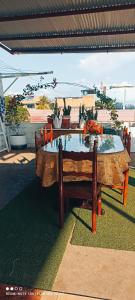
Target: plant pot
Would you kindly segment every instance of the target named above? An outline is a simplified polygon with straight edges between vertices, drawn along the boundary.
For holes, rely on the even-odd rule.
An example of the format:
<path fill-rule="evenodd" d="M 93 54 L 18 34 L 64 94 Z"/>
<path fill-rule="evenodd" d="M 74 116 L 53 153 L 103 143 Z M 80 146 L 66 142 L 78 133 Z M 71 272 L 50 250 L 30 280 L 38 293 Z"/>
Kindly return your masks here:
<path fill-rule="evenodd" d="M 130 127 L 130 130 L 129 130 L 131 133 L 131 152 L 135 152 L 135 127 Z"/>
<path fill-rule="evenodd" d="M 51 124 L 53 128 L 53 118 L 51 117 L 47 117 L 47 120 L 48 124 Z"/>
<path fill-rule="evenodd" d="M 27 147 L 26 136 L 24 135 L 11 135 L 10 138 L 11 149 L 16 150 L 26 149 Z"/>
<path fill-rule="evenodd" d="M 86 123 L 86 121 L 82 118 L 81 118 L 79 123 L 79 127 L 82 129 L 83 129 Z"/>
<path fill-rule="evenodd" d="M 58 129 L 61 128 L 62 120 L 61 116 L 60 119 L 56 116 L 55 117 L 53 120 L 53 124 L 54 128 L 57 128 L 55 129 L 59 128 Z"/>
<path fill-rule="evenodd" d="M 70 127 L 70 116 L 63 116 L 62 119 L 62 128 L 67 129 L 71 128 Z"/>

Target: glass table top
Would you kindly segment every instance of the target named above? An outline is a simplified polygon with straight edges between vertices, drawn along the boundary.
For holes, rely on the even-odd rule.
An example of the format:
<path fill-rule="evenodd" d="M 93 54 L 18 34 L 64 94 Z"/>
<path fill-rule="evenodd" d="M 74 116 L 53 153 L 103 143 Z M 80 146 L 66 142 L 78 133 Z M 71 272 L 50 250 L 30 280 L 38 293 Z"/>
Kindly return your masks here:
<path fill-rule="evenodd" d="M 93 150 L 94 139 L 96 138 L 98 147 L 97 150 L 98 153 L 115 153 L 120 152 L 124 150 L 124 147 L 122 142 L 120 136 L 114 135 L 110 135 L 106 134 L 98 135 L 97 136 L 91 135 L 89 143 L 87 143 L 85 139 L 86 135 L 82 134 L 66 134 L 68 135 L 63 135 L 55 139 L 51 142 L 44 146 L 42 148 L 43 151 L 52 152 L 58 152 L 59 139 L 63 140 L 62 141 L 63 150 L 67 151 L 84 152 L 92 152 Z"/>

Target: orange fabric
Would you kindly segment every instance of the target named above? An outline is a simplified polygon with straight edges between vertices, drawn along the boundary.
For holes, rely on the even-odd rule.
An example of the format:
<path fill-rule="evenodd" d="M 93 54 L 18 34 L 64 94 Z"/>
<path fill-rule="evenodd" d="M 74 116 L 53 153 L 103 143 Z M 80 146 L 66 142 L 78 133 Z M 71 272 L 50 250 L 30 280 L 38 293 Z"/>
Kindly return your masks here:
<path fill-rule="evenodd" d="M 124 180 L 124 176 L 123 172 L 129 169 L 128 163 L 131 161 L 128 153 L 126 149 L 124 151 L 112 154 L 97 154 L 97 174 L 98 182 L 102 184 L 110 186 L 115 185 L 120 185 Z M 58 178 L 58 153 L 53 153 L 40 150 L 37 153 L 37 160 L 36 175 L 40 177 L 42 181 L 42 186 L 47 187 L 51 186 L 55 182 L 57 182 Z M 84 172 L 90 173 L 92 166 L 89 161 L 81 161 L 77 162 L 70 160 L 64 160 L 64 171 Z M 66 177 L 65 181 L 75 181 L 75 180 L 79 181 L 80 179 L 74 176 Z M 84 177 L 80 180 L 88 180 L 88 178 Z"/>

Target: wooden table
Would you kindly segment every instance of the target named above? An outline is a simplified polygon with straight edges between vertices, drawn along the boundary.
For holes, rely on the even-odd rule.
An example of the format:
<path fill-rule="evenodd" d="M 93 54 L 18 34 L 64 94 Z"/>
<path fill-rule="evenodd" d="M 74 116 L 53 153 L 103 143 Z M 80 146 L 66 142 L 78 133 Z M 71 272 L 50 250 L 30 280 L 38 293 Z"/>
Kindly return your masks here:
<path fill-rule="evenodd" d="M 108 186 L 113 185 L 118 185 L 122 183 L 124 179 L 123 172 L 128 169 L 128 163 L 130 162 L 130 158 L 127 151 L 124 147 L 120 137 L 116 135 L 108 135 L 104 134 L 97 136 L 98 143 L 98 147 L 97 152 L 98 152 L 97 159 L 97 178 L 100 183 Z M 58 180 L 58 151 L 59 137 L 52 141 L 52 143 L 49 143 L 40 149 L 37 153 L 37 163 L 36 174 L 40 177 L 42 182 L 42 186 L 46 187 L 50 186 Z M 92 151 L 93 147 L 93 142 L 92 140 L 89 144 L 85 142 L 85 134 L 69 134 L 67 135 L 63 135 L 60 137 L 62 140 L 63 149 L 69 151 L 79 151 L 87 152 Z M 72 170 L 78 170 L 89 173 L 92 166 L 90 162 L 86 161 L 78 162 L 74 162 L 71 160 L 64 160 L 64 167 L 65 171 Z M 67 180 L 79 180 L 79 178 L 73 177 L 71 178 L 67 178 Z M 92 137 L 93 141 L 95 137 Z M 84 180 L 88 180 L 86 177 Z"/>

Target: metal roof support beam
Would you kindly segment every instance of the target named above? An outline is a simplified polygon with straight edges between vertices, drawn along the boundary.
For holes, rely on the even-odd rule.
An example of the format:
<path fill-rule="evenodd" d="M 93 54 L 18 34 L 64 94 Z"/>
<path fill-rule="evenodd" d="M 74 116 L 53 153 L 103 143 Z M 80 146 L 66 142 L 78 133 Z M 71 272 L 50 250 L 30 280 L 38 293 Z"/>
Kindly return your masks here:
<path fill-rule="evenodd" d="M 130 3 L 120 4 L 111 4 L 113 3 L 103 6 L 104 5 L 99 6 L 87 7 L 86 6 L 82 7 L 75 7 L 68 8 L 64 10 L 60 9 L 56 10 L 56 9 L 48 11 L 47 10 L 45 11 L 42 10 L 41 12 L 34 12 L 23 14 L 17 13 L 10 15 L 0 16 L 0 22 L 16 21 L 23 20 L 33 19 L 44 18 L 54 17 L 63 16 L 75 15 L 91 13 L 105 12 L 122 10 L 133 9 L 135 8 L 135 2 L 134 4 L 131 0 Z"/>
<path fill-rule="evenodd" d="M 133 27 L 134 26 L 127 28 L 112 28 L 96 30 L 89 30 L 79 31 L 81 30 L 75 31 L 66 31 L 56 32 L 34 33 L 26 34 L 8 35 L 0 35 L 0 41 L 8 41 L 25 40 L 29 40 L 48 39 L 60 38 L 75 37 L 96 36 L 117 35 L 115 34 L 121 35 L 126 34 L 130 34 L 135 33 L 135 26 Z"/>
<path fill-rule="evenodd" d="M 9 78 L 14 78 L 14 77 L 18 78 L 28 76 L 43 75 L 53 74 L 53 71 L 48 71 L 46 72 L 23 72 L 15 73 L 17 72 L 11 73 L 0 73 L 0 79 Z"/>
<path fill-rule="evenodd" d="M 59 48 L 58 47 L 54 48 L 55 47 L 51 48 L 46 47 L 44 48 L 13 48 L 12 50 L 13 54 L 25 54 L 32 53 L 30 54 L 39 53 L 49 54 L 58 53 L 74 53 L 87 52 L 85 53 L 92 52 L 111 52 L 115 51 L 124 50 L 135 51 L 135 44 L 131 45 L 123 45 L 115 46 L 117 45 L 111 46 L 101 46 L 83 47 L 84 46 L 76 47 L 69 47 L 63 48 L 65 47 Z"/>
<path fill-rule="evenodd" d="M 11 54 L 13 54 L 12 50 L 11 49 L 7 47 L 3 44 L 0 42 L 0 47 L 2 48 Z"/>

